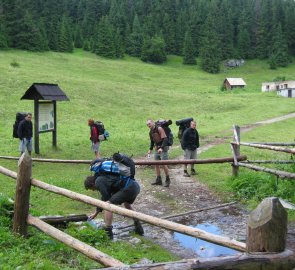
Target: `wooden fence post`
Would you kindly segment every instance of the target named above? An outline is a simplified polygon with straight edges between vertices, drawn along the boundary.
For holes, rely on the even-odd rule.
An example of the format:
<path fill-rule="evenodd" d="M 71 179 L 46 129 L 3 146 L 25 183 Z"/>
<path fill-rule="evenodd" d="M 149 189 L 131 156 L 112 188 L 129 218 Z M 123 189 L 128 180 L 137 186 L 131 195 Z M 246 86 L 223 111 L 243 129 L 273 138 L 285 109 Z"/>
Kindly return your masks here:
<path fill-rule="evenodd" d="M 277 197 L 270 197 L 265 199 L 260 203 L 256 209 L 251 212 L 249 218 L 248 222 L 247 233 L 246 248 L 247 252 L 283 252 L 286 246 L 287 224 L 287 213 Z"/>
<path fill-rule="evenodd" d="M 233 139 L 235 143 L 236 144 L 231 144 L 232 151 L 233 153 L 234 163 L 232 166 L 232 175 L 237 178 L 239 169 L 237 157 L 240 156 L 240 127 L 236 125 L 233 125 L 233 130 L 234 134 Z"/>
<path fill-rule="evenodd" d="M 27 236 L 27 220 L 29 209 L 29 202 L 31 185 L 32 165 L 32 160 L 30 156 L 26 153 L 24 153 L 19 160 L 18 167 L 18 172 L 17 176 L 16 189 L 14 209 L 13 231 L 23 236 Z"/>

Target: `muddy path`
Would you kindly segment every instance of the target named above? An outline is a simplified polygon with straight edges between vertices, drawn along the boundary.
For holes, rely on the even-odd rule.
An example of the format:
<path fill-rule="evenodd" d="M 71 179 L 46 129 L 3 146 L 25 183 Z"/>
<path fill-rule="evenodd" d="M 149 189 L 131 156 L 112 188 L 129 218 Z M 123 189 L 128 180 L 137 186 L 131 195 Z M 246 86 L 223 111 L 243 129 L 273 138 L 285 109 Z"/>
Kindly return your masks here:
<path fill-rule="evenodd" d="M 207 186 L 199 181 L 198 175 L 190 177 L 183 177 L 183 168 L 180 164 L 176 166 L 170 166 L 171 185 L 168 189 L 162 186 L 152 186 L 151 183 L 154 179 L 153 176 L 146 177 L 147 173 L 145 167 L 139 167 L 136 174 L 141 186 L 141 192 L 133 207 L 138 211 L 157 217 L 161 217 L 219 205 L 224 203 L 218 196 L 209 190 Z M 183 224 L 191 226 L 196 226 L 202 224 L 208 224 L 219 228 L 222 235 L 241 241 L 245 241 L 246 237 L 246 225 L 249 212 L 236 202 L 235 204 L 229 206 L 195 213 L 174 218 L 170 220 Z M 198 249 L 185 248 L 177 239 L 175 233 L 150 225 L 144 224 L 145 236 L 182 258 L 191 258 L 202 255 L 206 247 L 202 247 Z M 209 143 L 201 143 L 202 147 L 198 148 L 198 153 L 204 152 L 213 147 L 220 144 L 225 143 L 228 137 L 223 137 L 223 134 L 229 134 L 231 130 L 225 130 L 218 136 L 204 139 Z M 241 127 L 241 134 L 260 126 L 280 121 L 290 118 L 295 117 L 295 112 L 284 116 L 270 119 Z M 131 228 L 122 229 L 126 224 L 130 224 L 130 220 L 123 218 L 119 218 L 118 224 L 117 238 L 125 237 Z M 289 224 L 288 239 L 288 247 L 295 250 L 295 224 Z"/>

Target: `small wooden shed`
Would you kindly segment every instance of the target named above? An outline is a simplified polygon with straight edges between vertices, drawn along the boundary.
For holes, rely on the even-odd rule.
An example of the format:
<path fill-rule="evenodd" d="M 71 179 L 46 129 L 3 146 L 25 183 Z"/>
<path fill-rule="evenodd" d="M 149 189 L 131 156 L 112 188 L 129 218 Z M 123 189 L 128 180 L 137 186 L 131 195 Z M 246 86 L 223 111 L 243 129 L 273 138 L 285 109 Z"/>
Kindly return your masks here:
<path fill-rule="evenodd" d="M 235 88 L 244 88 L 246 85 L 245 81 L 241 78 L 227 78 L 225 79 L 223 84 L 226 89 L 231 90 Z"/>

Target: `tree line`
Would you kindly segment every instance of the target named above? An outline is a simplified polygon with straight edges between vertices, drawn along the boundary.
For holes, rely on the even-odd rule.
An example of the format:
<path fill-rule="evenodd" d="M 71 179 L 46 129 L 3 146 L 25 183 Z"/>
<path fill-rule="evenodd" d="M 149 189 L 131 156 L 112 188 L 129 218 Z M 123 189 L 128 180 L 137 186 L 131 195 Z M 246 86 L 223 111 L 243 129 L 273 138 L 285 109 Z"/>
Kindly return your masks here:
<path fill-rule="evenodd" d="M 183 56 L 183 64 L 195 65 L 197 56 L 203 70 L 212 73 L 218 73 L 221 61 L 232 58 L 255 59 L 267 59 L 271 69 L 287 66 L 295 54 L 295 0 L 140 0 L 0 0 L 0 49 L 15 48 L 33 51 L 45 51 L 72 52 L 74 48 L 81 48 L 107 58 L 121 58 L 126 54 L 137 57 L 146 62 L 161 63 L 165 61 L 168 54 Z"/>

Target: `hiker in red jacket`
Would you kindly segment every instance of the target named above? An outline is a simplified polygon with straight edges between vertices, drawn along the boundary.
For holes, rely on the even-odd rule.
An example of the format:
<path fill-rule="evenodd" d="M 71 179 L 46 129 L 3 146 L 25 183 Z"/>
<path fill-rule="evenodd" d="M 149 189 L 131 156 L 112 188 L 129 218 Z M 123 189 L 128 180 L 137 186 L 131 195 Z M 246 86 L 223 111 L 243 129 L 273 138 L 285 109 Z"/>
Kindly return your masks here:
<path fill-rule="evenodd" d="M 94 124 L 94 120 L 93 119 L 89 119 L 88 122 L 88 126 L 90 126 L 90 132 L 91 148 L 92 150 L 95 154 L 96 158 L 99 158 L 100 156 L 99 150 L 100 146 L 99 139 L 99 134 L 98 130 Z"/>

